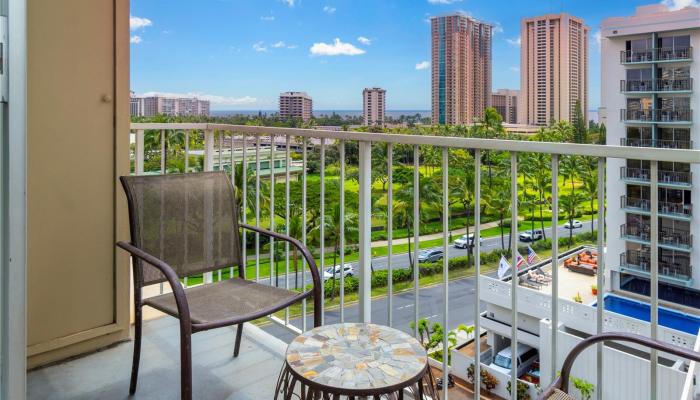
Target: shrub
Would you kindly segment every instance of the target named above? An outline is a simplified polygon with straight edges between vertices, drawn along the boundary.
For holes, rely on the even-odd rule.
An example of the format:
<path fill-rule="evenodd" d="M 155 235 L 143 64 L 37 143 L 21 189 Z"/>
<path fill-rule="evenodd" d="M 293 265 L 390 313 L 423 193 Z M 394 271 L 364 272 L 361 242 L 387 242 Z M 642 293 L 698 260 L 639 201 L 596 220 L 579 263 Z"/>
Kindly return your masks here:
<path fill-rule="evenodd" d="M 518 381 L 517 384 L 517 399 L 527 400 L 531 400 L 531 397 L 529 393 L 529 387 L 526 383 Z M 511 381 L 508 381 L 507 386 L 507 390 L 510 395 L 511 392 L 512 385 Z"/>

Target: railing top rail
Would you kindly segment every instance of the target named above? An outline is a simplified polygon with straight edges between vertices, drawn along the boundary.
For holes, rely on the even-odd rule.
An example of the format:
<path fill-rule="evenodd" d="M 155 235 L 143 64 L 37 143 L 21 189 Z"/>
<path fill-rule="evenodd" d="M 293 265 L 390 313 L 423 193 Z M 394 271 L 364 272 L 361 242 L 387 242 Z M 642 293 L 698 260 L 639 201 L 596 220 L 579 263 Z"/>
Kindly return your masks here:
<path fill-rule="evenodd" d="M 456 148 L 556 154 L 563 155 L 579 155 L 610 158 L 666 161 L 671 162 L 700 163 L 700 150 L 647 148 L 630 153 L 629 147 L 622 146 L 544 142 L 520 140 L 488 139 L 440 136 L 395 134 L 359 132 L 349 131 L 331 131 L 315 129 L 286 128 L 259 126 L 201 123 L 131 123 L 131 130 L 220 130 L 252 135 L 288 135 L 301 137 L 314 138 L 414 145 L 429 145 Z"/>

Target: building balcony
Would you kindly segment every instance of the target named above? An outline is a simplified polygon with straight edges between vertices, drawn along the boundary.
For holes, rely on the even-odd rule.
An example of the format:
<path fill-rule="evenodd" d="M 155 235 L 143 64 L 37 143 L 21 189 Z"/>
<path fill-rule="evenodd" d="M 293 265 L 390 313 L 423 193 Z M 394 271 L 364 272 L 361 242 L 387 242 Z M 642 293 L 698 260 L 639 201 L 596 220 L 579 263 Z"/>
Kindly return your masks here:
<path fill-rule="evenodd" d="M 687 94 L 692 93 L 693 85 L 693 78 L 683 78 L 681 79 L 658 79 L 654 80 L 650 79 L 644 80 L 620 80 L 620 91 L 625 94 L 651 94 L 655 93 L 682 94 Z"/>
<path fill-rule="evenodd" d="M 692 248 L 693 236 L 689 231 L 670 228 L 659 228 L 658 243 L 660 247 L 672 250 L 690 251 Z M 643 224 L 622 224 L 620 228 L 620 237 L 628 241 L 647 245 L 651 245 L 651 227 L 649 223 Z"/>
<path fill-rule="evenodd" d="M 620 143 L 621 146 L 638 147 L 652 147 L 656 148 L 679 149 L 693 149 L 693 141 L 689 140 L 679 140 L 657 139 L 626 138 L 621 138 Z"/>
<path fill-rule="evenodd" d="M 692 217 L 692 205 L 688 204 L 667 202 L 659 201 L 658 210 L 658 215 L 664 217 L 683 220 L 690 221 Z M 627 196 L 621 196 L 621 208 L 629 212 L 642 215 L 650 215 L 651 206 L 651 202 L 647 199 L 631 198 Z"/>
<path fill-rule="evenodd" d="M 688 188 L 692 187 L 692 172 L 671 171 L 659 170 L 658 173 L 658 182 L 659 186 L 678 188 Z M 651 169 L 641 168 L 621 167 L 620 174 L 622 180 L 629 183 L 642 184 L 650 184 Z"/>
<path fill-rule="evenodd" d="M 692 47 L 681 47 L 679 48 L 655 48 L 644 50 L 624 50 L 620 52 L 620 62 L 623 64 L 646 64 L 655 63 L 678 62 L 691 62 L 693 56 Z"/>
<path fill-rule="evenodd" d="M 656 124 L 679 125 L 687 125 L 692 124 L 693 116 L 692 110 L 688 109 L 674 110 L 654 109 L 634 110 L 620 109 L 620 119 L 622 122 L 634 124 Z"/>
<path fill-rule="evenodd" d="M 578 145 L 490 139 L 456 138 L 409 135 L 391 135 L 391 143 L 413 148 L 418 158 L 384 158 L 378 162 L 378 147 L 389 143 L 386 137 L 370 133 L 212 124 L 132 124 L 129 157 L 133 174 L 193 172 L 223 170 L 230 174 L 237 194 L 243 197 L 241 220 L 280 232 L 294 231 L 286 215 L 309 215 L 298 219 L 300 226 L 296 236 L 307 239 L 321 269 L 331 267 L 334 245 L 350 250 L 337 252 L 336 265 L 352 264 L 354 286 L 339 284 L 332 304 L 327 296 L 323 323 L 370 321 L 413 333 L 409 323 L 417 317 L 446 324 L 451 331 L 461 324 L 473 325 L 483 320 L 470 311 L 487 296 L 506 293 L 501 287 L 512 283 L 499 280 L 481 286 L 483 298 L 476 293 L 456 302 L 444 296 L 443 286 L 423 283 L 421 275 L 408 281 L 400 294 L 385 286 L 373 289 L 375 273 L 411 269 L 408 255 L 395 252 L 392 258 L 374 257 L 375 248 L 408 243 L 406 238 L 392 238 L 399 226 L 396 214 L 392 234 L 380 243 L 371 241 L 375 206 L 371 199 L 379 191 L 373 168 L 380 161 L 403 169 L 418 178 L 419 187 L 411 188 L 411 198 L 420 200 L 426 183 L 434 194 L 451 193 L 439 182 L 421 179 L 423 146 L 432 146 L 446 156 L 434 166 L 435 173 L 445 171 L 445 185 L 449 184 L 452 171 L 448 166 L 457 150 L 470 149 L 474 155 L 496 150 L 515 154 L 535 153 L 617 158 L 624 155 L 616 146 Z M 195 399 L 239 398 L 244 399 L 271 398 L 283 360 L 284 347 L 298 332 L 309 329 L 310 314 L 293 307 L 260 320 L 261 326 L 246 326 L 240 357 L 232 358 L 235 327 L 193 334 L 193 389 Z M 132 343 L 122 343 L 96 353 L 28 373 L 28 387 L 31 398 L 122 398 L 128 393 Z M 137 399 L 177 398 L 179 391 L 179 362 L 177 321 L 169 316 L 147 320 L 144 330 L 140 377 Z M 292 273 L 295 254 L 283 245 L 255 242 L 254 236 L 244 236 L 243 257 L 248 260 L 248 279 L 294 290 L 309 284 L 309 272 Z M 324 230 L 303 225 L 327 219 L 331 222 L 355 212 L 358 218 L 348 220 L 346 227 L 357 232 L 357 239 L 334 237 L 331 229 Z M 659 247 L 689 249 L 693 238 L 688 232 L 661 231 Z M 692 162 L 695 152 L 653 149 L 655 160 L 669 162 Z M 194 275 L 182 278 L 182 286 L 205 285 L 229 277 L 228 268 L 209 275 Z M 447 284 L 451 296 L 476 281 L 473 265 Z M 500 236 L 484 236 L 480 251 L 485 254 L 501 248 Z M 575 329 L 595 326 L 593 319 L 574 322 L 574 316 L 562 313 L 562 322 Z M 294 160 L 279 166 L 279 171 L 266 171 L 278 179 L 268 179 L 262 171 L 270 159 Z M 682 269 L 664 260 L 658 274 L 680 275 Z M 537 290 L 537 305 L 553 299 L 550 285 Z M 646 213 L 653 205 L 634 200 L 623 200 L 624 205 Z M 690 211 L 659 202 L 660 211 L 686 216 Z M 626 235 L 645 243 L 642 229 L 621 229 Z M 482 160 L 483 184 L 472 189 L 480 195 L 486 192 L 487 165 Z M 192 144 L 167 148 L 154 140 L 156 133 L 162 141 L 172 140 Z M 564 299 L 560 305 L 590 312 L 596 309 Z M 585 283 L 586 291 L 597 281 L 595 276 L 571 273 Z M 649 172 L 626 170 L 622 173 L 632 178 L 648 180 Z M 447 247 L 447 259 L 466 256 L 466 250 Z M 340 193 L 352 191 L 352 199 L 336 210 Z M 417 209 L 411 228 L 420 232 L 422 217 Z M 352 142 L 356 157 L 337 157 Z M 519 307 L 530 306 L 532 292 L 520 296 Z M 348 188 L 339 185 L 352 178 L 346 170 L 359 171 Z M 277 261 L 281 265 L 276 272 L 259 268 Z M 520 184 L 503 170 L 498 171 L 509 184 Z M 150 287 L 146 297 L 162 293 L 157 284 Z M 386 176 L 386 189 L 394 186 L 400 179 Z M 440 261 L 441 273 L 452 271 L 449 263 Z M 628 262 L 626 268 L 643 270 L 644 265 Z M 448 244 L 450 229 L 437 233 Z M 524 335 L 516 340 L 538 340 L 539 335 Z M 506 394 L 507 376 L 496 390 Z M 300 177 L 290 177 L 293 167 L 301 168 Z M 544 307 L 539 318 L 549 318 L 549 309 Z M 561 199 L 555 194 L 551 200 L 555 209 Z M 411 250 L 417 252 L 427 247 L 422 243 Z M 493 272 L 493 262 L 481 266 Z M 446 202 L 448 216 L 454 206 Z M 613 312 L 599 318 L 614 319 Z M 562 281 L 561 289 L 574 286 Z M 559 276 L 566 280 L 563 265 Z M 481 234 L 471 226 L 470 234 Z M 460 237 L 465 230 L 451 232 Z M 322 179 L 326 170 L 330 179 Z"/>
<path fill-rule="evenodd" d="M 670 283 L 688 285 L 692 284 L 692 266 L 689 258 L 673 257 L 664 256 L 666 257 L 659 257 L 658 270 L 660 279 Z M 651 272 L 651 260 L 649 251 L 633 250 L 628 250 L 620 254 L 620 267 L 627 272 L 638 273 L 645 277 L 649 277 Z"/>

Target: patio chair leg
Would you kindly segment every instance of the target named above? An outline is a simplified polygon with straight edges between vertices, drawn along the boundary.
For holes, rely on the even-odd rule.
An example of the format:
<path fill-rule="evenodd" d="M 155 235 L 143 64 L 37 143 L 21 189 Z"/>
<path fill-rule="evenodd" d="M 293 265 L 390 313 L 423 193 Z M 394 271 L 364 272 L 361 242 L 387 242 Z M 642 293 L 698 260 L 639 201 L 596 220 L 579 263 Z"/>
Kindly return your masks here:
<path fill-rule="evenodd" d="M 135 320 L 134 333 L 135 331 L 132 367 L 130 382 L 129 394 L 134 395 L 136 390 L 138 377 L 138 373 L 140 360 L 141 343 L 142 333 L 142 316 L 141 307 L 137 306 L 135 310 Z"/>
<path fill-rule="evenodd" d="M 191 330 L 187 328 L 183 329 L 184 328 L 181 323 L 180 337 L 181 345 L 181 400 L 192 400 L 192 365 L 191 342 Z"/>
<path fill-rule="evenodd" d="M 243 323 L 239 323 L 237 329 L 235 343 L 234 353 L 233 358 L 238 357 L 240 348 L 241 338 L 242 340 Z"/>

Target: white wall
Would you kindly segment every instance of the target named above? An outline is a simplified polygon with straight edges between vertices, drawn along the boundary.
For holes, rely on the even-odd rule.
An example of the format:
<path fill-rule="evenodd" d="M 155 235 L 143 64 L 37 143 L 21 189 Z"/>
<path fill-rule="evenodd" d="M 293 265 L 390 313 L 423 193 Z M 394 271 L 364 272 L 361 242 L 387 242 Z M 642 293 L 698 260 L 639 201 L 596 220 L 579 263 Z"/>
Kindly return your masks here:
<path fill-rule="evenodd" d="M 650 369 L 648 360 L 614 349 L 605 346 L 603 356 L 603 399 L 636 400 L 650 398 L 649 381 Z M 663 390 L 661 399 L 678 399 L 682 392 L 686 373 L 659 364 L 658 371 L 658 386 Z M 596 347 L 592 346 L 578 356 L 571 372 L 572 376 L 588 381 L 595 385 L 597 368 L 596 359 Z M 559 372 L 566 356 L 581 339 L 566 332 L 558 331 L 558 339 L 557 370 Z M 543 321 L 541 328 L 541 347 L 548 347 L 551 342 L 551 324 Z M 548 376 L 552 372 L 548 363 L 542 363 L 542 353 L 541 356 L 541 376 Z M 578 396 L 577 391 L 570 385 L 570 392 Z"/>

